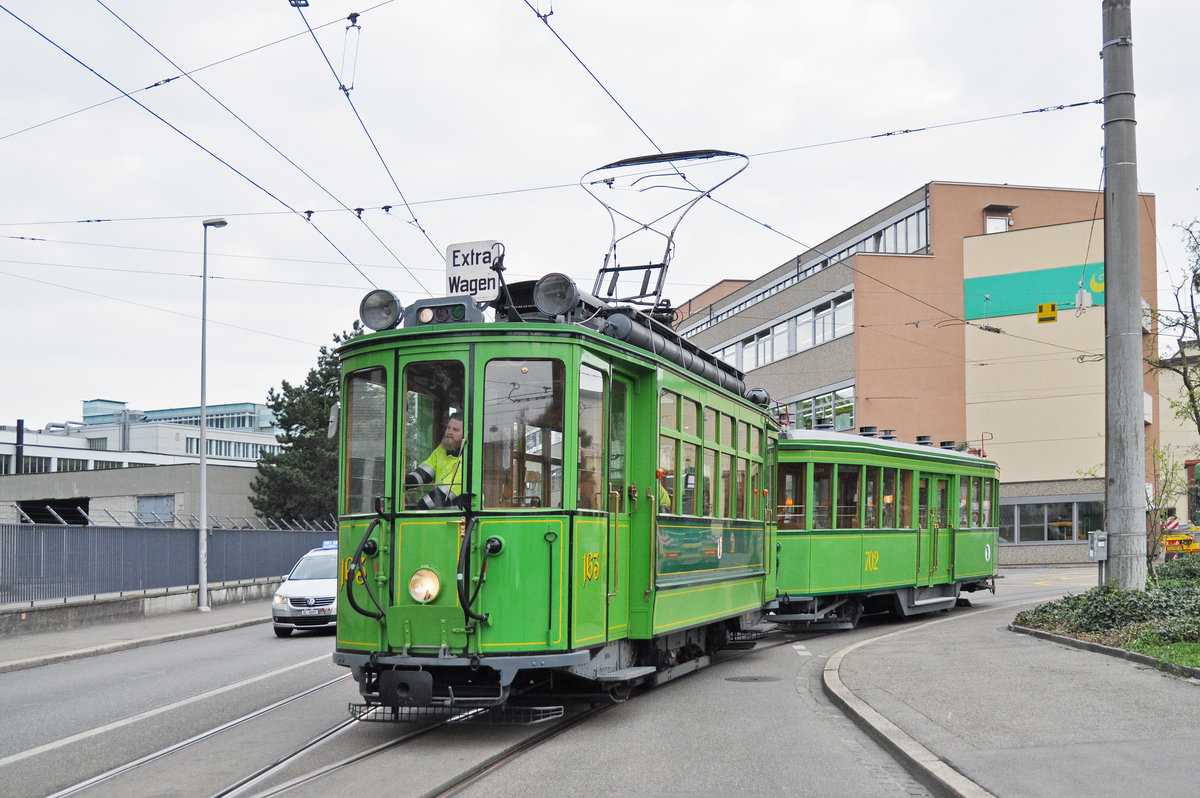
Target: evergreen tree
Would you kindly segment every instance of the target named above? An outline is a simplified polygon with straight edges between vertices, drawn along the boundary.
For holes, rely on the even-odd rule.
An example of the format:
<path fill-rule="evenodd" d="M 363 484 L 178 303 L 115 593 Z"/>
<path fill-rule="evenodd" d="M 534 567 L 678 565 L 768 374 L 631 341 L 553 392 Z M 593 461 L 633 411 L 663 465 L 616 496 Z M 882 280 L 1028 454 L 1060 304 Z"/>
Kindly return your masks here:
<path fill-rule="evenodd" d="M 337 438 L 327 436 L 331 408 L 339 401 L 340 359 L 332 347 L 322 346 L 319 351 L 316 367 L 310 370 L 302 385 L 294 385 L 282 379 L 279 392 L 272 387 L 269 391 L 266 404 L 274 414 L 276 426 L 280 429 L 281 452 L 262 455 L 257 463 L 258 473 L 251 484 L 250 502 L 261 517 L 323 519 L 337 515 L 338 457 Z M 333 335 L 334 344 L 338 344 L 366 332 L 356 320 L 351 331 Z"/>

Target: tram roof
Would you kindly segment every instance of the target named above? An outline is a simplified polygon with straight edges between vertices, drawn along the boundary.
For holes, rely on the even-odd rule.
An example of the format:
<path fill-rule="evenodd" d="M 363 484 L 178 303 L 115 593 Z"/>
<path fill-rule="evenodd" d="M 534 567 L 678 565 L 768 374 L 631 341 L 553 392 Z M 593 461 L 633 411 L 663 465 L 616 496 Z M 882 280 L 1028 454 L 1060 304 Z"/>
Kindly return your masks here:
<path fill-rule="evenodd" d="M 789 443 L 807 444 L 817 447 L 867 447 L 925 459 L 951 459 L 972 465 L 995 465 L 994 461 L 971 453 L 929 445 L 916 444 L 876 437 L 824 430 L 797 430 L 793 429 L 780 431 L 779 441 L 782 449 Z"/>

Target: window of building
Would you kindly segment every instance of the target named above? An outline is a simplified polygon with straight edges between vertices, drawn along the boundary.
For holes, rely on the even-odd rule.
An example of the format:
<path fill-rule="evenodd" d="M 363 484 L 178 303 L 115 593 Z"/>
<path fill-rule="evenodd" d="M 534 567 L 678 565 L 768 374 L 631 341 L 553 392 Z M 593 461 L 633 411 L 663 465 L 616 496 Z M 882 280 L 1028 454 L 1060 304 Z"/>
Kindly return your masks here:
<path fill-rule="evenodd" d="M 999 507 L 1000 541 L 1005 544 L 1034 544 L 1077 543 L 1087 541 L 1087 532 L 1101 529 L 1103 521 L 1103 502 L 1098 499 L 1078 500 L 1035 500 L 1004 502 Z M 983 480 L 983 504 L 984 526 L 988 525 L 992 480 Z"/>
<path fill-rule="evenodd" d="M 59 457 L 56 469 L 60 472 L 72 472 L 85 471 L 87 467 L 87 460 L 75 458 L 63 458 Z"/>
<path fill-rule="evenodd" d="M 122 467 L 122 463 L 118 461 L 95 460 L 93 463 L 93 470 L 107 470 L 118 469 Z"/>
<path fill-rule="evenodd" d="M 108 441 L 107 437 L 99 437 L 95 438 L 87 438 L 87 442 L 89 450 L 107 450 L 108 446 Z"/>
<path fill-rule="evenodd" d="M 49 473 L 51 469 L 51 458 L 40 456 L 22 456 L 21 474 L 34 474 Z"/>

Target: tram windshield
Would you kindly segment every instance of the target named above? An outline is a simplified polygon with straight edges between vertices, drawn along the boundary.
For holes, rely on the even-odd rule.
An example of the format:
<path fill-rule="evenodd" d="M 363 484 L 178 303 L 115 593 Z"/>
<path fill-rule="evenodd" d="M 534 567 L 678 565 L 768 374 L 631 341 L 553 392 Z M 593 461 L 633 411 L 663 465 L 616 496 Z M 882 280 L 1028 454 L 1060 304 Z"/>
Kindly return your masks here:
<path fill-rule="evenodd" d="M 461 362 L 444 360 L 410 363 L 403 369 L 405 394 L 403 444 L 404 472 L 404 506 L 409 509 L 428 510 L 458 508 L 462 492 L 466 465 L 463 457 L 471 431 L 465 427 L 464 398 L 465 368 Z"/>
<path fill-rule="evenodd" d="M 564 364 L 558 360 L 518 359 L 497 359 L 489 362 L 485 369 L 483 425 L 483 506 L 490 508 L 563 508 L 563 454 Z"/>

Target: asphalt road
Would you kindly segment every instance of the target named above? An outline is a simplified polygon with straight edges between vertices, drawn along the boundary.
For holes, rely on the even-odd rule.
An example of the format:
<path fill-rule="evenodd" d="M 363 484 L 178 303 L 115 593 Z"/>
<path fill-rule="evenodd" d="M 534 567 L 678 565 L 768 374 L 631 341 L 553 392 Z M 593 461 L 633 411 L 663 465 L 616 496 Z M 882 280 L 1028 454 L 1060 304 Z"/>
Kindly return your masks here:
<path fill-rule="evenodd" d="M 886 656 L 895 644 L 883 635 L 902 634 L 904 652 L 948 647 L 974 625 L 1003 626 L 1021 606 L 1095 584 L 1094 568 L 1010 570 L 997 593 L 973 596 L 974 608 L 917 619 L 868 618 L 853 632 L 774 635 L 757 648 L 636 697 L 503 765 L 465 790 L 466 795 L 505 796 L 559 794 L 870 796 L 925 795 L 929 792 L 825 697 L 821 670 L 832 655 L 861 640 L 872 657 Z M 267 624 L 0 675 L 0 707 L 4 708 L 0 746 L 0 782 L 6 795 L 47 795 L 346 674 L 329 661 L 334 637 L 323 634 L 276 639 Z M 345 719 L 347 703 L 358 696 L 353 681 L 344 678 L 284 707 L 81 792 L 89 796 L 208 796 Z M 298 787 L 288 795 L 325 795 L 368 784 L 376 795 L 421 795 L 532 733 L 527 727 L 452 726 Z M 391 740 L 414 726 L 359 722 L 272 780 L 277 782 Z M 938 670 L 916 669 L 911 675 L 911 690 L 937 690 Z M 855 689 L 870 693 L 872 680 L 851 668 Z"/>

